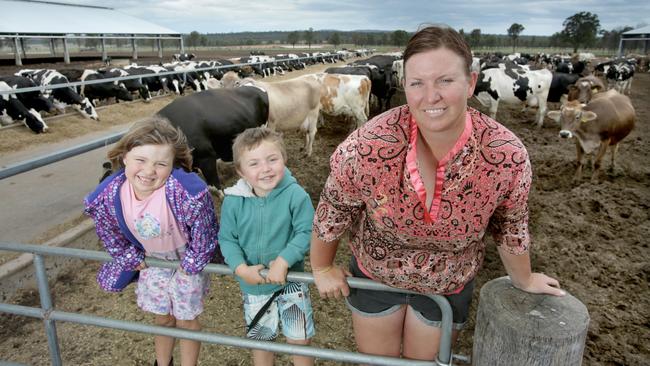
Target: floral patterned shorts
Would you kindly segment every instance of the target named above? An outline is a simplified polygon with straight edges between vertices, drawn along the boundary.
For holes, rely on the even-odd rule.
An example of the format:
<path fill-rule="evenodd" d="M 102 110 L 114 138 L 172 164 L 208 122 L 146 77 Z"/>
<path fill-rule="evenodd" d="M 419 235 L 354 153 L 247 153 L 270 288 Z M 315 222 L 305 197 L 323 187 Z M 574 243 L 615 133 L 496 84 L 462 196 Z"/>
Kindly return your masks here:
<path fill-rule="evenodd" d="M 256 325 L 247 332 L 247 338 L 258 340 L 274 340 L 278 335 L 279 324 L 285 337 L 294 340 L 304 340 L 312 338 L 315 333 L 312 308 L 308 286 L 304 283 L 298 283 L 288 282 L 280 294 L 274 300 Z M 264 305 L 274 295 L 257 295 L 243 294 L 244 308 L 244 315 L 247 327 L 250 327 L 251 322 L 256 315 Z"/>
<path fill-rule="evenodd" d="M 204 297 L 207 293 L 209 288 L 209 276 L 203 272 L 193 275 L 187 275 L 176 269 L 151 267 L 140 271 L 140 275 L 136 289 L 137 304 L 142 310 L 160 315 L 172 314 L 178 320 L 193 320 L 203 311 Z"/>

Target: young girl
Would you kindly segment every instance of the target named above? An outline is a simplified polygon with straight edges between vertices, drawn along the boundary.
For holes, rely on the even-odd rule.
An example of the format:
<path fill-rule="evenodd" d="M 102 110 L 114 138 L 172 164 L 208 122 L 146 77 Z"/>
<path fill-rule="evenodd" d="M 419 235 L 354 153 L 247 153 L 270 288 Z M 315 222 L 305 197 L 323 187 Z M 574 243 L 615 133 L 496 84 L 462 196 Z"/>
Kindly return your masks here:
<path fill-rule="evenodd" d="M 136 123 L 108 153 L 113 169 L 117 171 L 102 182 L 85 200 L 85 213 L 94 219 L 97 233 L 108 253 L 113 257 L 113 261 L 103 264 L 97 275 L 98 284 L 104 291 L 118 292 L 137 279 L 136 298 L 140 308 L 155 315 L 155 325 L 195 330 L 201 329 L 198 316 L 203 310 L 203 299 L 208 289 L 208 276 L 202 270 L 218 253 L 218 225 L 211 196 L 205 183 L 195 174 L 190 172 L 192 159 L 185 135 L 161 117 L 155 116 Z M 175 339 L 167 336 L 155 336 L 156 365 L 171 365 Z M 199 354 L 200 342 L 181 339 L 180 343 L 181 365 L 196 365 Z M 179 269 L 147 268 L 144 255 L 165 260 L 181 260 Z"/>
<path fill-rule="evenodd" d="M 272 340 L 277 337 L 279 323 L 289 344 L 307 345 L 315 333 L 308 287 L 305 283 L 286 283 L 287 271 L 303 271 L 304 257 L 308 249 L 314 210 L 309 196 L 285 166 L 286 154 L 280 134 L 266 128 L 253 128 L 245 131 L 236 138 L 233 147 L 233 156 L 236 169 L 241 178 L 236 185 L 225 190 L 226 195 L 221 208 L 222 226 L 219 235 L 220 243 L 226 262 L 235 273 L 243 293 L 244 311 L 248 338 L 259 340 Z M 273 365 L 273 352 L 253 349 L 253 359 L 256 366 Z M 293 359 L 295 365 L 313 365 L 313 358 L 295 355 Z M 269 268 L 268 276 L 264 279 L 258 271 L 264 268 Z"/>

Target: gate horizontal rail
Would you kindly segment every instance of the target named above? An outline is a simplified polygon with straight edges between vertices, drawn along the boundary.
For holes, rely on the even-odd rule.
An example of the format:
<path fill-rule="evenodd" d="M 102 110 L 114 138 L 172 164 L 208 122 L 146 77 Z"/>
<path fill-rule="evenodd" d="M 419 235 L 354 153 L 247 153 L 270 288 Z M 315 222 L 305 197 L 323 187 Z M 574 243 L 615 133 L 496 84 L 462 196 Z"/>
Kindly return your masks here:
<path fill-rule="evenodd" d="M 439 295 L 428 295 L 440 307 L 442 315 L 441 327 L 442 333 L 438 353 L 438 358 L 435 362 L 410 360 L 314 347 L 253 340 L 222 334 L 163 327 L 78 313 L 72 313 L 54 310 L 51 300 L 45 268 L 42 256 L 59 256 L 106 262 L 113 259 L 105 252 L 80 249 L 43 246 L 41 245 L 0 242 L 0 250 L 33 253 L 41 304 L 40 308 L 0 303 L 0 311 L 20 315 L 42 319 L 45 324 L 52 364 L 58 366 L 62 365 L 56 333 L 55 321 L 61 321 L 136 332 L 168 336 L 215 344 L 264 350 L 275 352 L 313 357 L 345 362 L 392 366 L 412 366 L 451 365 L 451 343 L 452 313 L 450 305 L 444 297 Z M 414 292 L 390 287 L 368 279 L 349 277 L 348 282 L 350 287 L 369 290 L 408 293 Z M 144 262 L 149 266 L 173 269 L 179 267 L 180 261 L 165 261 L 147 257 Z M 305 272 L 288 272 L 287 281 L 313 283 L 313 276 Z M 208 264 L 203 271 L 210 273 L 233 276 L 233 272 L 225 265 L 215 264 Z M 269 270 L 262 270 L 261 274 L 265 277 Z"/>

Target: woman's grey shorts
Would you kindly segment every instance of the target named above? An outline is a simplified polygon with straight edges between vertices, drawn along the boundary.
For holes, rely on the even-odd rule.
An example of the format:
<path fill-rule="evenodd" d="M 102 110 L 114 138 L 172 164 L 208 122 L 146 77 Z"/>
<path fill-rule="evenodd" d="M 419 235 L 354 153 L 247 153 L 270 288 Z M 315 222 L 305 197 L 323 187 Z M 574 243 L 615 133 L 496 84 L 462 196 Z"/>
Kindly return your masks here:
<path fill-rule="evenodd" d="M 411 306 L 416 312 L 416 314 L 424 324 L 436 327 L 441 327 L 441 312 L 435 301 L 426 296 L 383 291 L 378 291 L 350 288 L 350 295 L 346 298 L 346 302 L 351 311 L 366 317 L 371 317 L 386 316 L 398 310 L 404 304 Z M 467 284 L 459 294 L 443 295 L 449 302 L 451 306 L 453 314 L 453 329 L 457 330 L 461 330 L 467 321 L 474 285 L 474 279 Z M 350 264 L 350 270 L 354 277 L 364 278 L 368 278 L 359 268 L 355 257 L 352 257 Z"/>

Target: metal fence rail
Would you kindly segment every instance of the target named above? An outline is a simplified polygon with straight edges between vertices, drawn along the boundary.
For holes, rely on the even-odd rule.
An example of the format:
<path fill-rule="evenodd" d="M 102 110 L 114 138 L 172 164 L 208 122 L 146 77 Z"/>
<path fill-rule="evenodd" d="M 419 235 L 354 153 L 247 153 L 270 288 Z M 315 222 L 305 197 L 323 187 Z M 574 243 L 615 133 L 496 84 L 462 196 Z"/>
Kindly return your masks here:
<path fill-rule="evenodd" d="M 70 248 L 53 247 L 37 245 L 0 242 L 0 250 L 33 253 L 41 307 L 39 308 L 0 303 L 0 311 L 14 314 L 43 319 L 47 335 L 52 365 L 57 366 L 62 365 L 56 330 L 56 321 L 61 321 L 143 333 L 161 335 L 235 347 L 259 349 L 274 352 L 306 356 L 344 362 L 365 363 L 376 365 L 399 366 L 451 365 L 451 343 L 452 313 L 450 305 L 444 297 L 439 295 L 428 295 L 440 307 L 442 315 L 442 333 L 438 353 L 438 359 L 434 362 L 409 360 L 308 346 L 292 345 L 282 343 L 252 340 L 228 335 L 178 329 L 95 316 L 86 314 L 57 311 L 53 307 L 43 256 L 59 256 L 98 261 L 109 261 L 113 259 L 105 252 Z M 364 289 L 405 293 L 414 293 L 394 288 L 369 280 L 358 278 L 348 278 L 349 287 Z M 303 272 L 289 272 L 286 279 L 290 281 L 313 284 L 313 275 Z M 167 268 L 178 268 L 180 261 L 164 261 L 147 257 L 145 261 L 148 266 Z M 205 267 L 204 272 L 233 276 L 233 272 L 225 265 L 210 264 Z M 266 275 L 269 270 L 262 270 L 262 276 Z M 0 360 L 0 365 L 5 361 Z"/>
<path fill-rule="evenodd" d="M 275 59 L 272 61 L 265 61 L 224 65 L 209 67 L 197 68 L 189 70 L 169 71 L 147 74 L 142 74 L 98 79 L 57 84 L 52 84 L 44 86 L 39 86 L 13 89 L 9 90 L 0 90 L 0 95 L 9 94 L 17 94 L 36 91 L 41 92 L 48 90 L 70 87 L 75 88 L 79 86 L 117 82 L 121 82 L 126 80 L 130 80 L 156 77 L 182 74 L 184 75 L 188 73 L 210 71 L 224 69 L 229 69 L 247 66 L 267 64 L 271 64 L 276 65 L 280 63 L 295 61 L 310 60 L 316 61 L 320 56 L 303 57 L 283 59 Z"/>

